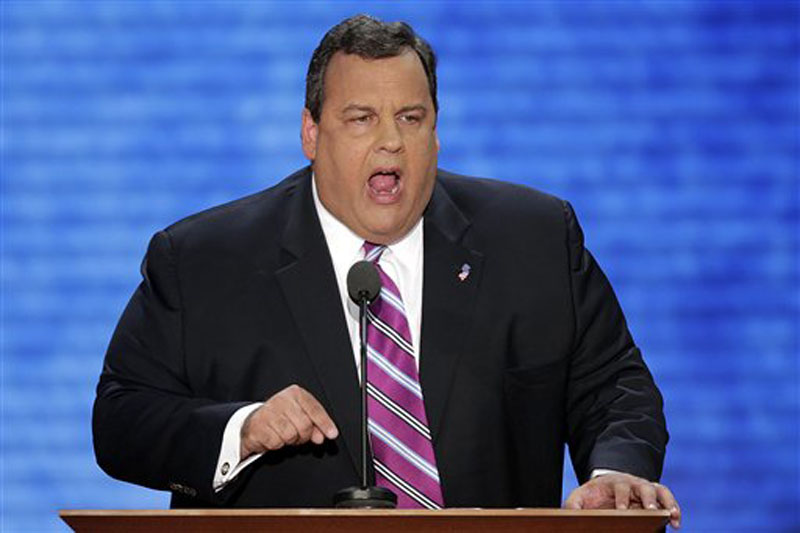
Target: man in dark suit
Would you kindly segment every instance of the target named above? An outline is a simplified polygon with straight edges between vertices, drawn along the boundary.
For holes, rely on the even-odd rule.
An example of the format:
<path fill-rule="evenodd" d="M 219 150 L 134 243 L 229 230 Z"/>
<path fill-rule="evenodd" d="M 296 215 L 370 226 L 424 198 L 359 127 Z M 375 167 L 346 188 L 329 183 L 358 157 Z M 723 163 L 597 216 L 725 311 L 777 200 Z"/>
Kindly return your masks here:
<path fill-rule="evenodd" d="M 435 58 L 429 46 L 408 27 L 361 16 L 346 20 L 328 32 L 310 62 L 301 132 L 304 152 L 312 163 L 268 190 L 187 218 L 154 235 L 142 267 L 144 279 L 128 305 L 112 338 L 99 384 L 93 419 L 95 449 L 100 466 L 114 477 L 173 493 L 173 507 L 329 507 L 334 492 L 359 483 L 359 387 L 354 349 L 357 330 L 342 281 L 348 266 L 378 245 L 376 265 L 394 281 L 404 311 L 401 341 L 417 366 L 407 373 L 420 392 L 421 423 L 438 496 L 428 499 L 378 461 L 383 434 L 371 433 L 379 479 L 427 506 L 474 507 L 559 506 L 565 442 L 582 485 L 571 494 L 565 505 L 574 508 L 668 508 L 676 527 L 681 516 L 670 490 L 658 483 L 667 439 L 660 395 L 630 335 L 610 285 L 583 244 L 582 232 L 568 203 L 521 186 L 459 176 L 437 169 Z M 385 462 L 421 457 L 399 444 L 403 456 Z"/>

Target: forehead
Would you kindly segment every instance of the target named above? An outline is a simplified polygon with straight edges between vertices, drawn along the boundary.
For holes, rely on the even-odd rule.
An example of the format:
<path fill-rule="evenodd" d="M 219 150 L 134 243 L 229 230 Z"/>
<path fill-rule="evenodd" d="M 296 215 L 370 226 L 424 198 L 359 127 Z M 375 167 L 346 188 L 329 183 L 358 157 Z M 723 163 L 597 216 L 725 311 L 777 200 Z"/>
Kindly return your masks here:
<path fill-rule="evenodd" d="M 398 56 L 378 59 L 366 59 L 354 54 L 336 53 L 331 59 L 325 73 L 325 107 L 329 102 L 332 107 L 344 106 L 353 103 L 375 103 L 386 100 L 402 100 L 403 106 L 413 100 L 417 103 L 432 106 L 427 79 L 421 60 L 413 50 L 409 49 Z"/>

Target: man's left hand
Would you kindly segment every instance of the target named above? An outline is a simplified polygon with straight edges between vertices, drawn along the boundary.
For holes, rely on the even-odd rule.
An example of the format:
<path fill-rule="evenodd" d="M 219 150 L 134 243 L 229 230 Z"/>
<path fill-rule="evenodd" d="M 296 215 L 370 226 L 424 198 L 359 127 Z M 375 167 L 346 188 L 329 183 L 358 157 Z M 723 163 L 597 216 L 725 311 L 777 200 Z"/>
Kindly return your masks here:
<path fill-rule="evenodd" d="M 680 526 L 681 512 L 677 502 L 672 493 L 666 486 L 631 475 L 622 473 L 610 473 L 598 476 L 575 489 L 566 500 L 564 507 L 568 509 L 627 509 L 631 508 L 654 509 L 666 509 L 670 511 L 670 525 L 677 530 Z"/>

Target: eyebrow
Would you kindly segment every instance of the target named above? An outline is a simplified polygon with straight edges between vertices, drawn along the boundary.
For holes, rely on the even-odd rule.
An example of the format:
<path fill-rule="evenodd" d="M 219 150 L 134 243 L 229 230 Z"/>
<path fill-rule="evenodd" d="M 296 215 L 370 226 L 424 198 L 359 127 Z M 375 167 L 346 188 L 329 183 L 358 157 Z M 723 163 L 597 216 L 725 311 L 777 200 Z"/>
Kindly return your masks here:
<path fill-rule="evenodd" d="M 371 106 L 358 104 L 350 104 L 343 108 L 340 114 L 344 115 L 353 112 L 366 112 L 375 113 L 375 109 Z M 422 104 L 414 104 L 402 107 L 395 113 L 398 114 L 413 111 L 420 111 L 427 114 L 427 108 Z"/>
<path fill-rule="evenodd" d="M 356 111 L 363 112 L 375 112 L 374 108 L 370 106 L 357 104 L 348 104 L 343 110 L 342 108 L 341 114 L 346 114 L 350 112 Z"/>
<path fill-rule="evenodd" d="M 426 114 L 428 110 L 424 105 L 420 104 L 411 105 L 402 107 L 397 113 L 404 113 L 412 111 L 419 111 Z"/>

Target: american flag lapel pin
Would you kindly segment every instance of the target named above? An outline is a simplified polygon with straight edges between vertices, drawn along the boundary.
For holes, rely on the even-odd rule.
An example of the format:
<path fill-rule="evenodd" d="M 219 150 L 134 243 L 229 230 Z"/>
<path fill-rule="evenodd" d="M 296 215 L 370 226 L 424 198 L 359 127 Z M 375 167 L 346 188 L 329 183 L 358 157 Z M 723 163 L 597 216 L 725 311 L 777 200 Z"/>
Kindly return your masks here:
<path fill-rule="evenodd" d="M 463 282 L 467 279 L 469 275 L 471 270 L 471 266 L 467 263 L 464 263 L 461 267 L 459 272 L 458 275 L 458 279 L 462 282 Z"/>

